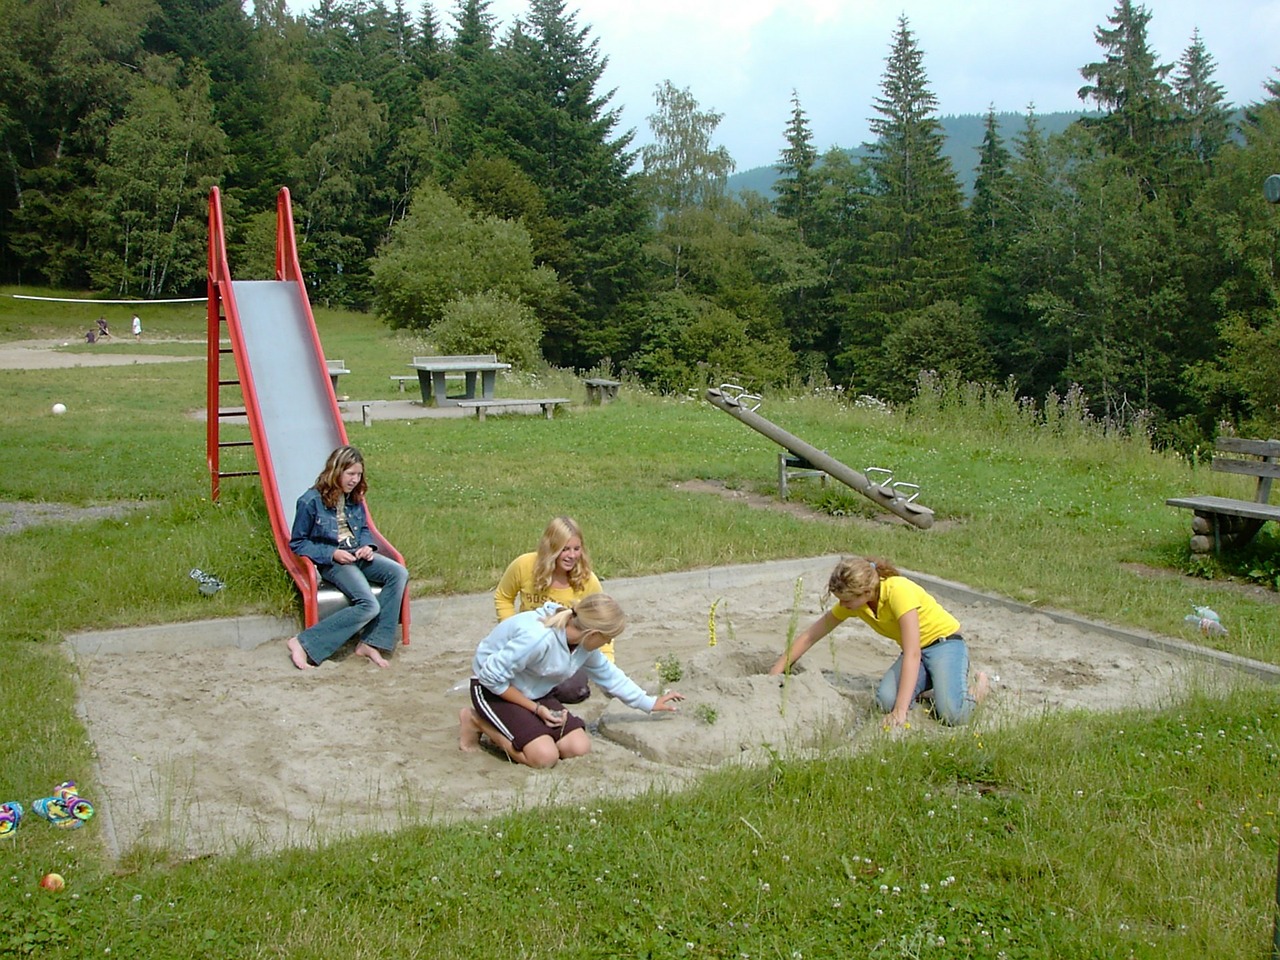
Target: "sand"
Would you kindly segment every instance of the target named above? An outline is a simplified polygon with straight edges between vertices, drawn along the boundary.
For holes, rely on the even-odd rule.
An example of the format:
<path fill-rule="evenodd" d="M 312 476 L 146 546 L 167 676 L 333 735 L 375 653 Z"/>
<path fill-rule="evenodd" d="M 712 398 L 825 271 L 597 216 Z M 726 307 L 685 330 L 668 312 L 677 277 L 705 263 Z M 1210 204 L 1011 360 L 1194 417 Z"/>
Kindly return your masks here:
<path fill-rule="evenodd" d="M 544 772 L 517 766 L 491 750 L 465 754 L 458 751 L 458 720 L 475 645 L 494 622 L 489 594 L 415 601 L 410 645 L 398 648 L 386 671 L 348 654 L 306 673 L 291 668 L 284 645 L 289 623 L 225 637 L 227 624 L 150 628 L 136 644 L 125 635 L 70 638 L 80 679 L 80 707 L 97 755 L 98 828 L 115 854 L 142 843 L 193 856 L 243 849 L 272 850 L 425 821 L 485 817 L 542 803 L 587 805 L 601 797 L 626 797 L 684 786 L 706 769 L 762 759 L 770 750 L 797 757 L 815 749 L 856 749 L 876 736 L 944 736 L 946 731 L 914 709 L 911 731 L 885 734 L 871 696 L 897 649 L 860 624 L 847 623 L 808 653 L 787 685 L 764 673 L 780 651 L 794 615 L 802 626 L 821 612 L 819 596 L 835 557 L 823 557 L 608 582 L 631 622 L 617 644 L 618 664 L 653 693 L 660 689 L 655 661 L 673 653 L 686 669 L 676 688 L 688 697 L 679 714 L 642 715 L 596 691 L 575 710 L 589 722 L 593 753 Z M 1102 710 L 1169 703 L 1191 686 L 1222 683 L 1242 675 L 1222 659 L 1197 657 L 1197 648 L 1025 608 L 920 577 L 961 621 L 975 666 L 999 678 L 975 722 L 987 726 L 1047 710 Z M 717 643 L 709 646 L 708 613 L 717 600 Z"/>

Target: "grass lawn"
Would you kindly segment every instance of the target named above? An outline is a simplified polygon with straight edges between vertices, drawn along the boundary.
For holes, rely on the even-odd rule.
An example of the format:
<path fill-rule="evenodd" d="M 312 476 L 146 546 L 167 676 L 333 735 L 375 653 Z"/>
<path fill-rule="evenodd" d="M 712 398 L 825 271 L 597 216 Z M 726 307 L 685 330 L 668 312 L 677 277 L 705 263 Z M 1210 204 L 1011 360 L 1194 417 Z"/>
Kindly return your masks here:
<path fill-rule="evenodd" d="M 0 956 L 471 957 L 481 952 L 518 957 L 1258 957 L 1270 942 L 1275 898 L 1280 698 L 1273 689 L 1247 685 L 1220 700 L 1191 694 L 1160 711 L 1067 716 L 886 743 L 867 754 L 716 773 L 691 793 L 511 815 L 485 824 L 448 824 L 279 854 L 176 863 L 166 850 L 138 850 L 109 863 L 90 829 L 63 833 L 32 819 L 0 844 L 10 880 L 0 885 Z M 1251 497 L 1245 479 L 1219 475 L 1098 430 L 1066 398 L 1035 419 L 1003 391 L 937 387 L 906 412 L 887 414 L 824 395 L 768 396 L 760 413 L 857 470 L 880 465 L 917 484 L 940 520 L 933 530 L 748 508 L 721 497 L 675 489 L 694 478 L 767 494 L 776 484 L 776 447 L 697 397 L 656 397 L 628 388 L 616 403 L 555 416 L 353 423 L 350 438 L 365 451 L 377 524 L 407 557 L 415 597 L 491 589 L 511 556 L 531 548 L 550 515 L 567 512 L 581 521 L 600 574 L 613 577 L 835 552 L 861 552 L 1027 602 L 1188 638 L 1183 618 L 1195 603 L 1214 607 L 1230 632 L 1203 643 L 1280 664 L 1276 594 L 1243 581 L 1276 582 L 1278 538 L 1268 530 L 1249 553 L 1219 562 L 1188 559 L 1189 514 L 1164 506 L 1165 497 L 1198 492 Z M 5 535 L 0 604 L 7 612 L 0 697 L 0 799 L 28 802 L 70 775 L 92 796 L 92 749 L 74 710 L 76 677 L 59 644 L 73 630 L 297 610 L 296 596 L 275 555 L 255 481 L 224 481 L 222 501 L 211 504 L 204 452 L 204 365 L 188 362 L 5 372 L 0 397 L 7 414 L 0 463 L 0 500 L 120 508 L 113 518 L 48 523 Z M 357 399 L 395 399 L 394 375 L 426 345 L 362 315 L 316 311 L 326 354 L 346 360 L 342 391 Z M 79 337 L 100 311 L 123 334 L 129 314 L 15 300 L 0 296 L 0 341 Z M 144 312 L 146 349 L 166 354 L 204 336 L 201 306 L 155 307 Z M 503 382 L 504 395 L 585 397 L 575 377 L 554 370 Z M 797 482 L 795 495 L 829 514 L 873 517 L 875 509 L 853 493 Z M 228 588 L 206 599 L 186 574 L 195 566 L 220 576 Z M 55 896 L 35 884 L 51 868 L 67 876 L 69 889 Z M 126 339 L 74 351 L 133 348 Z"/>

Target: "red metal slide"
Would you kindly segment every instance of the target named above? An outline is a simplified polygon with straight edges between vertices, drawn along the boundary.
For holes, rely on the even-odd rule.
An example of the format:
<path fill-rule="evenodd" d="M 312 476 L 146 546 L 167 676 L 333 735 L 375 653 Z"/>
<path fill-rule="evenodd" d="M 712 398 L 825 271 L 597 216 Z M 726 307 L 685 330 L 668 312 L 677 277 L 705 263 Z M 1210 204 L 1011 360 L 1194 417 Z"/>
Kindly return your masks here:
<path fill-rule="evenodd" d="M 346 602 L 340 593 L 319 581 L 313 564 L 290 551 L 289 542 L 297 498 L 314 483 L 331 450 L 348 442 L 298 261 L 289 191 L 283 188 L 278 195 L 275 280 L 233 280 L 228 264 L 219 189 L 210 191 L 209 226 L 207 367 L 207 453 L 214 501 L 218 498 L 221 478 L 256 473 L 260 477 L 275 543 L 284 566 L 297 585 L 303 599 L 305 627 Z M 252 445 L 257 471 L 222 471 L 220 453 L 228 447 Z M 221 440 L 221 421 L 228 416 L 247 416 L 251 440 Z M 404 563 L 401 554 L 378 532 L 367 504 L 368 521 L 382 553 Z M 222 407 L 221 391 L 238 386 L 244 409 Z M 401 613 L 403 643 L 408 643 L 410 620 L 409 598 L 406 592 Z M 228 354 L 234 361 L 234 374 L 222 364 Z"/>

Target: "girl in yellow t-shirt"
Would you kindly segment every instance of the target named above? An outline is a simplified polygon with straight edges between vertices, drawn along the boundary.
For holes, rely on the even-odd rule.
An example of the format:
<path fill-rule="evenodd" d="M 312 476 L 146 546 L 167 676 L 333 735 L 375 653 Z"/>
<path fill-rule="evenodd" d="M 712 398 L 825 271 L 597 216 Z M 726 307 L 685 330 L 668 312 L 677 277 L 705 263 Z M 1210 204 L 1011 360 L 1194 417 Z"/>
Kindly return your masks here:
<path fill-rule="evenodd" d="M 592 568 L 579 526 L 572 518 L 561 516 L 550 521 L 543 533 L 535 552 L 522 554 L 511 562 L 500 581 L 494 595 L 496 613 L 500 622 L 517 613 L 517 600 L 521 611 L 538 609 L 549 600 L 570 608 L 584 596 L 602 592 L 602 587 Z M 584 670 L 556 687 L 556 696 L 563 703 L 576 703 L 586 699 L 590 692 Z M 609 641 L 600 650 L 610 662 L 614 661 L 613 643 Z"/>
<path fill-rule="evenodd" d="M 958 725 L 968 721 L 975 705 L 990 691 L 988 675 L 979 671 L 971 688 L 967 684 L 970 657 L 957 620 L 920 586 L 904 576 L 887 560 L 848 556 L 839 562 L 829 578 L 827 593 L 837 598 L 837 604 L 795 637 L 790 647 L 769 671 L 774 675 L 786 671 L 816 642 L 827 635 L 842 621 L 856 616 L 881 635 L 898 643 L 902 652 L 879 683 L 876 695 L 879 706 L 889 715 L 887 726 L 904 726 L 911 706 L 923 692 L 933 689 L 934 714 L 943 724 Z"/>

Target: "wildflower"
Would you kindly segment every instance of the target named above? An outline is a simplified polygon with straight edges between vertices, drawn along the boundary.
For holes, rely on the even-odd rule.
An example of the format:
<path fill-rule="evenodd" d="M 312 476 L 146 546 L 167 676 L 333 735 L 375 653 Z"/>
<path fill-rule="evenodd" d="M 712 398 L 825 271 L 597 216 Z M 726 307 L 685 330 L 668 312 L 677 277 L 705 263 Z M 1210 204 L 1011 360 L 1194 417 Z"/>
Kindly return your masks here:
<path fill-rule="evenodd" d="M 717 645 L 716 628 L 716 621 L 715 617 L 717 608 L 723 599 L 723 597 L 719 597 L 711 604 L 708 621 L 708 646 L 713 647 Z"/>

